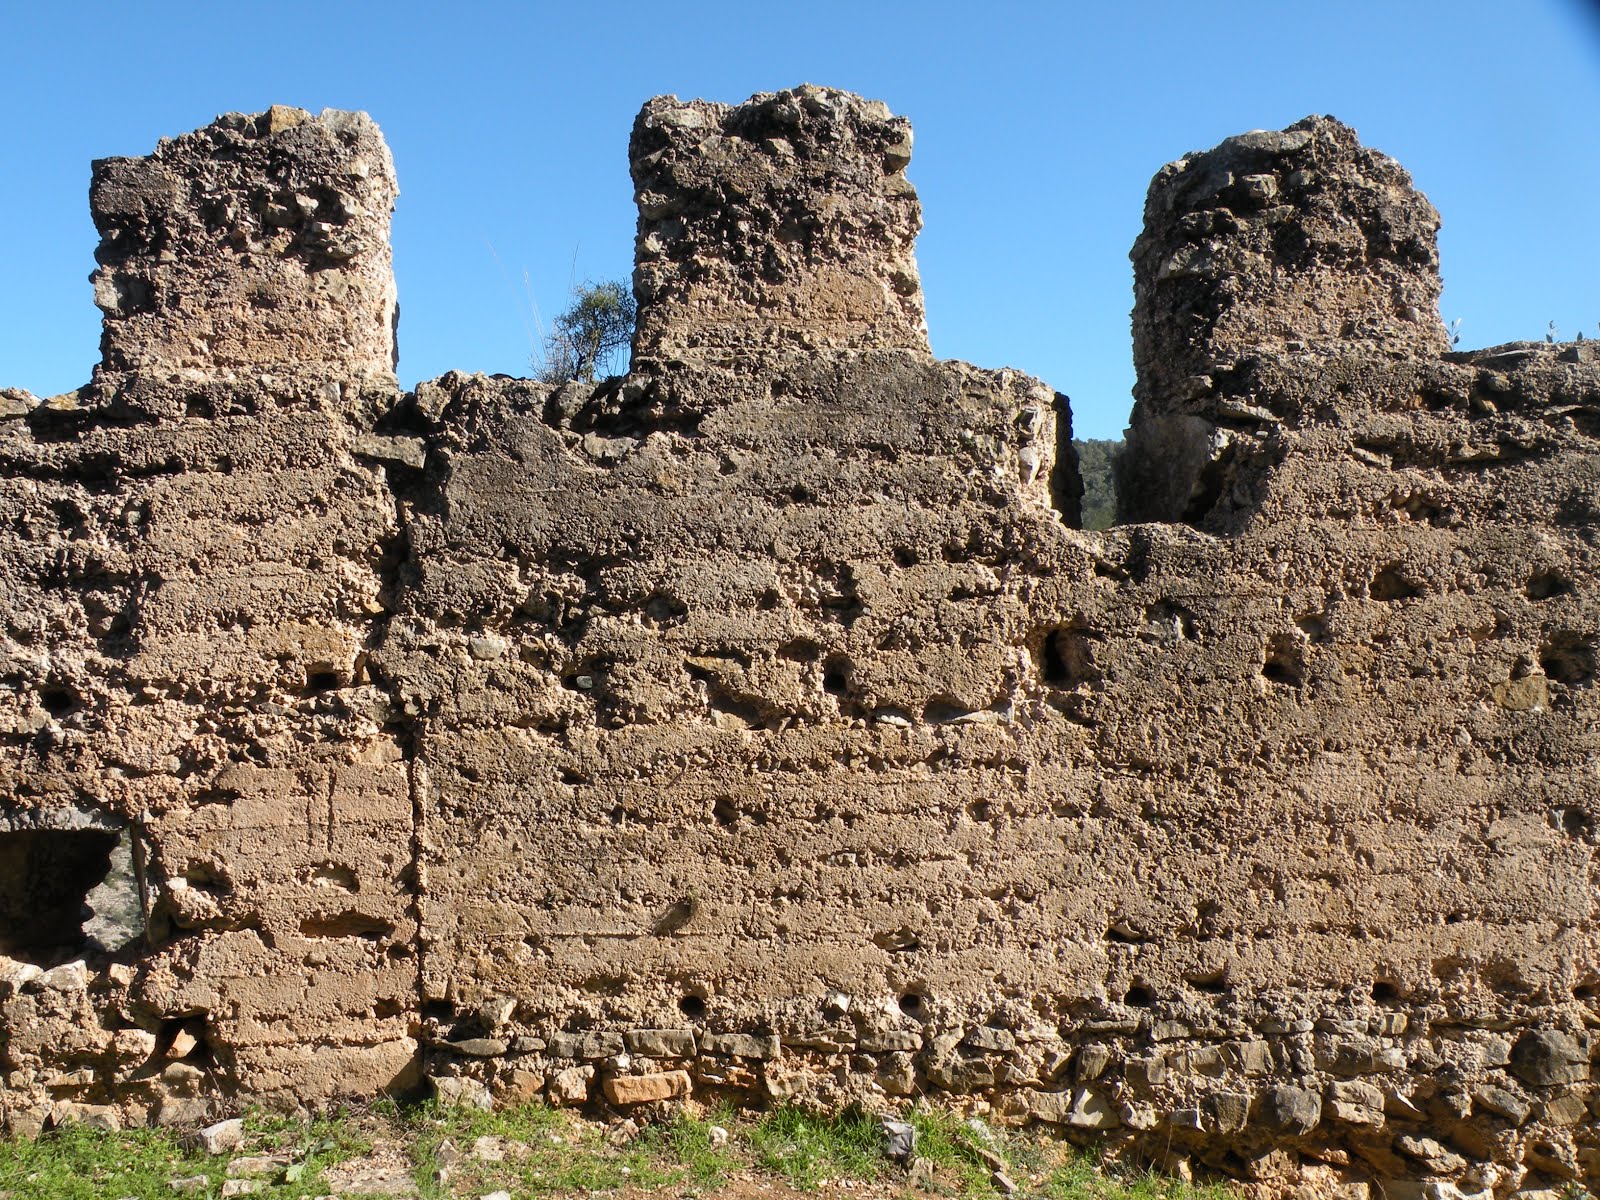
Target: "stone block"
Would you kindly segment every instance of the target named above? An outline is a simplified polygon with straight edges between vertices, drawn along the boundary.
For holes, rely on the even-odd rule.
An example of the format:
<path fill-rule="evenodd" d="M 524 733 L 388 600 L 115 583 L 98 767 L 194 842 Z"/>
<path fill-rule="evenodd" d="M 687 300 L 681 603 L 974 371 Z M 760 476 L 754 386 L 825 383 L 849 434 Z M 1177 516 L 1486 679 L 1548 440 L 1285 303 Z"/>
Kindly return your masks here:
<path fill-rule="evenodd" d="M 686 1097 L 692 1093 L 692 1081 L 689 1072 L 678 1070 L 656 1074 L 633 1076 L 615 1076 L 604 1080 L 603 1090 L 608 1102 L 621 1107 Z"/>

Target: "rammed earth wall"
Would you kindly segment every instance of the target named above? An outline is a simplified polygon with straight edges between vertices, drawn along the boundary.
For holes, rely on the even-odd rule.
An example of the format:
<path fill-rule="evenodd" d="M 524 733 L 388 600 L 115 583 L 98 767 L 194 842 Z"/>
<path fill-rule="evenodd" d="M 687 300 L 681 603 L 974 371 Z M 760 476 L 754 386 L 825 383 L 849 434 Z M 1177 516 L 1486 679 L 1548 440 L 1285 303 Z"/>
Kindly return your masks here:
<path fill-rule="evenodd" d="M 450 374 L 405 394 L 395 384 L 387 221 L 396 190 L 387 150 L 365 115 L 287 109 L 234 117 L 94 171 L 105 357 L 87 388 L 48 400 L 0 392 L 0 865 L 0 1106 L 14 1132 L 68 1120 L 189 1123 L 249 1101 L 293 1108 L 428 1084 L 447 1099 L 612 1104 L 717 1094 L 834 1105 L 953 1093 L 1169 1164 L 1183 1158 L 1275 1191 L 1436 1196 L 1600 1185 L 1597 652 L 1600 365 L 1588 344 L 1450 353 L 1437 313 L 1436 214 L 1401 169 L 1330 118 L 1235 138 L 1158 173 L 1135 250 L 1137 394 L 1121 488 L 1127 525 L 1081 532 L 1066 399 L 1029 377 L 933 359 L 922 322 L 909 125 L 879 104 L 809 86 L 732 106 L 654 99 L 634 126 L 640 319 L 630 374 L 592 386 Z M 68 945 L 97 860 L 117 835 L 132 843 L 148 934 L 112 954 Z"/>

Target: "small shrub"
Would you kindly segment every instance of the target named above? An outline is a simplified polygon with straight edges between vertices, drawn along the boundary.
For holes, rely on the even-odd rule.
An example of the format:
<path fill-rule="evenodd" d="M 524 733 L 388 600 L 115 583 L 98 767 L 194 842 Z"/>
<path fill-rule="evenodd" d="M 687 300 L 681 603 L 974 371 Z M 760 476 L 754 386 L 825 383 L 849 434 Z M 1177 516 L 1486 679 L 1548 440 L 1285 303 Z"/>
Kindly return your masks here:
<path fill-rule="evenodd" d="M 536 363 L 537 377 L 545 383 L 561 383 L 572 380 L 594 381 L 598 368 L 610 364 L 617 352 L 630 345 L 637 314 L 636 303 L 630 289 L 622 281 L 610 280 L 599 282 L 587 282 L 573 289 L 571 306 L 556 318 L 545 341 L 542 363 Z"/>

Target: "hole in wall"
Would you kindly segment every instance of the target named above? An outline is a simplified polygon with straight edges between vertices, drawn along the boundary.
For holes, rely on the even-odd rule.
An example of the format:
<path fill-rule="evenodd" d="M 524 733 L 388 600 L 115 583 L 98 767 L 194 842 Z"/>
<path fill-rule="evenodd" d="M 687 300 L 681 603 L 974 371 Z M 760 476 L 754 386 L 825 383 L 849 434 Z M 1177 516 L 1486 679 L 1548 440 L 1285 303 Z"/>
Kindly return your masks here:
<path fill-rule="evenodd" d="M 784 642 L 777 647 L 778 656 L 788 661 L 802 664 L 814 661 L 821 654 L 821 647 L 816 643 L 807 639 L 801 638 Z"/>
<path fill-rule="evenodd" d="M 1596 666 L 1596 653 L 1593 641 L 1576 632 L 1564 631 L 1552 635 L 1541 649 L 1539 659 L 1540 666 L 1545 675 L 1552 680 L 1571 686 L 1587 684 L 1594 677 Z"/>
<path fill-rule="evenodd" d="M 823 669 L 822 687 L 827 694 L 837 697 L 845 697 L 849 691 L 852 665 L 848 659 L 834 657 L 825 661 Z"/>
<path fill-rule="evenodd" d="M 351 893 L 359 892 L 360 888 L 359 880 L 355 871 L 346 865 L 329 861 L 312 866 L 303 877 L 312 886 Z"/>
<path fill-rule="evenodd" d="M 881 930 L 871 935 L 871 941 L 880 948 L 890 953 L 905 953 L 921 949 L 922 944 L 919 935 L 907 926 L 901 926 L 890 930 Z"/>
<path fill-rule="evenodd" d="M 740 816 L 738 808 L 726 797 L 716 799 L 712 806 L 712 814 L 717 824 L 727 828 L 736 824 Z"/>
<path fill-rule="evenodd" d="M 681 997 L 678 1003 L 679 1011 L 686 1017 L 692 1020 L 699 1020 L 705 1017 L 708 1008 L 706 998 L 693 992 Z"/>
<path fill-rule="evenodd" d="M 1374 1002 L 1381 1004 L 1395 1003 L 1400 997 L 1399 988 L 1392 982 L 1385 980 L 1375 980 L 1371 987 L 1371 996 Z"/>
<path fill-rule="evenodd" d="M 1393 602 L 1416 597 L 1422 594 L 1423 587 L 1407 578 L 1399 564 L 1392 564 L 1383 568 L 1375 574 L 1369 588 L 1369 594 L 1372 599 L 1383 602 Z"/>
<path fill-rule="evenodd" d="M 1073 625 L 1049 629 L 1036 639 L 1034 653 L 1035 665 L 1041 679 L 1050 687 L 1066 690 L 1101 680 L 1101 674 L 1094 661 L 1092 642 L 1094 635 L 1083 627 Z"/>
<path fill-rule="evenodd" d="M 1572 581 L 1561 573 L 1551 570 L 1537 571 L 1528 579 L 1525 590 L 1527 597 L 1531 600 L 1537 602 L 1561 595 L 1570 593 L 1573 589 Z"/>
<path fill-rule="evenodd" d="M 138 851 L 134 844 L 133 829 L 125 828 L 119 832 L 110 853 L 109 870 L 103 879 L 87 893 L 84 901 L 92 913 L 82 928 L 90 942 L 111 953 L 115 953 L 132 944 L 143 941 L 146 935 L 145 906 Z"/>
<path fill-rule="evenodd" d="M 341 687 L 341 677 L 337 672 L 329 671 L 315 671 L 307 673 L 303 691 L 305 695 L 312 696 L 324 694 L 337 690 Z"/>
<path fill-rule="evenodd" d="M 333 939 L 356 938 L 376 942 L 391 937 L 396 930 L 393 923 L 371 915 L 352 910 L 342 912 L 314 915 L 301 921 L 300 931 L 303 936 L 314 939 Z"/>
<path fill-rule="evenodd" d="M 144 935 L 143 909 L 131 841 L 125 830 L 98 828 L 29 828 L 0 831 L 0 953 L 42 965 L 88 949 L 118 949 Z"/>
<path fill-rule="evenodd" d="M 1135 1007 L 1150 1007 L 1155 1003 L 1155 997 L 1153 991 L 1144 985 L 1136 984 L 1129 987 L 1123 998 L 1125 1004 Z"/>
<path fill-rule="evenodd" d="M 77 692 L 65 686 L 52 686 L 41 689 L 39 696 L 40 704 L 52 718 L 62 718 L 78 710 L 80 706 L 80 698 Z"/>
<path fill-rule="evenodd" d="M 972 715 L 976 710 L 955 702 L 951 697 L 941 696 L 931 698 L 924 707 L 923 721 L 930 724 L 950 723 Z"/>
<path fill-rule="evenodd" d="M 1305 661 L 1300 647 L 1291 638 L 1274 638 L 1265 649 L 1260 675 L 1272 683 L 1298 689 L 1303 685 L 1305 677 Z"/>
<path fill-rule="evenodd" d="M 1219 968 L 1210 971 L 1193 974 L 1185 977 L 1185 982 L 1195 991 L 1209 995 L 1224 995 L 1228 990 L 1225 969 Z"/>
<path fill-rule="evenodd" d="M 570 690 L 587 693 L 594 691 L 598 685 L 598 676 L 594 671 L 581 669 L 563 677 L 563 685 Z"/>
<path fill-rule="evenodd" d="M 929 1014 L 930 1004 L 927 997 L 921 993 L 913 990 L 902 993 L 898 998 L 898 1007 L 903 1014 L 914 1019 L 923 1019 Z"/>
<path fill-rule="evenodd" d="M 1118 460 L 1126 444 L 1120 440 L 1096 439 L 1067 439 L 1070 423 L 1067 398 L 1061 395 L 1058 399 L 1058 446 L 1055 465 L 1051 477 L 1052 503 L 1071 525 L 1071 508 L 1077 507 L 1077 527 L 1093 531 L 1108 529 L 1118 522 Z M 1074 505 L 1068 471 L 1076 472 L 1083 492 Z"/>
<path fill-rule="evenodd" d="M 421 1014 L 424 1020 L 443 1022 L 452 1022 L 455 1018 L 455 1007 L 453 1003 L 447 1000 L 434 999 L 424 1001 L 421 1007 Z"/>
<path fill-rule="evenodd" d="M 211 1059 L 209 1049 L 206 1043 L 204 1021 L 192 1018 L 175 1018 L 164 1021 L 158 1036 L 159 1057 L 172 1061 L 207 1062 Z"/>
<path fill-rule="evenodd" d="M 645 605 L 645 616 L 650 623 L 659 626 L 671 626 L 680 624 L 686 619 L 688 611 L 687 605 L 677 597 L 661 593 L 654 593 Z"/>
<path fill-rule="evenodd" d="M 1573 806 L 1562 806 L 1551 811 L 1550 820 L 1553 827 L 1569 837 L 1587 841 L 1593 839 L 1596 831 L 1596 817 L 1581 807 Z"/>
<path fill-rule="evenodd" d="M 1326 642 L 1329 637 L 1327 618 L 1320 614 L 1308 614 L 1298 618 L 1295 625 L 1307 639 L 1315 643 Z"/>

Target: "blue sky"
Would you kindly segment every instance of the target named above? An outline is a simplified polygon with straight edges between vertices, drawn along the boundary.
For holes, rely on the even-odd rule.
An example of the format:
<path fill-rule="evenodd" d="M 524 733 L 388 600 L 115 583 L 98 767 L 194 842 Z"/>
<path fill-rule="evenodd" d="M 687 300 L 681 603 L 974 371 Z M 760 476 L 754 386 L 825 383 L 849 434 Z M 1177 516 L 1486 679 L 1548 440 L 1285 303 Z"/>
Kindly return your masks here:
<path fill-rule="evenodd" d="M 725 3 L 339 3 L 300 5 L 62 3 L 7 6 L 0 48 L 0 278 L 0 383 L 49 394 L 84 383 L 97 356 L 98 318 L 87 282 L 95 236 L 85 208 L 90 158 L 150 152 L 158 138 L 199 127 L 223 111 L 257 111 L 272 103 L 366 109 L 380 122 L 396 157 L 402 193 L 394 222 L 403 384 L 456 369 L 527 374 L 535 302 L 547 317 L 563 308 L 571 283 L 629 274 L 634 216 L 626 160 L 627 131 L 641 102 L 660 92 L 730 101 L 809 80 L 881 98 L 916 125 L 916 155 L 909 172 L 921 192 L 927 226 L 918 247 L 935 353 L 1034 373 L 1071 396 L 1080 436 L 1117 436 L 1131 403 L 1129 246 L 1138 231 L 1144 187 L 1162 163 L 1246 129 L 1281 127 L 1309 113 L 1333 113 L 1405 165 L 1443 213 L 1444 317 L 1462 319 L 1462 347 L 1541 336 L 1552 319 L 1565 337 L 1600 335 L 1600 20 L 1577 0 L 1388 0 L 1099 3 Z"/>

